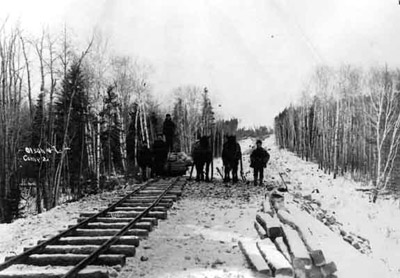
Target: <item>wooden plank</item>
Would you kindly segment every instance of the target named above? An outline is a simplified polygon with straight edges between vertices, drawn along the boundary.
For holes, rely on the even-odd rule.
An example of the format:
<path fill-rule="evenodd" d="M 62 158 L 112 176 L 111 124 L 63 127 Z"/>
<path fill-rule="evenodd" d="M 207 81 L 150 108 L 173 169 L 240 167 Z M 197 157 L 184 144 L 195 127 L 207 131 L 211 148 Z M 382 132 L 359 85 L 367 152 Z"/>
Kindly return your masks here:
<path fill-rule="evenodd" d="M 262 213 L 264 214 L 257 214 L 256 216 L 256 220 L 264 230 L 267 236 L 268 237 L 272 239 L 283 236 L 283 233 L 281 228 L 281 224 L 278 218 L 274 217 L 267 213 Z"/>
<path fill-rule="evenodd" d="M 324 278 L 324 277 L 321 271 L 321 268 L 313 265 L 311 268 L 306 270 L 306 277 L 309 278 Z"/>
<path fill-rule="evenodd" d="M 112 211 L 107 214 L 108 217 L 119 218 L 134 218 L 138 216 L 142 212 L 136 211 Z M 148 217 L 152 217 L 160 219 L 166 219 L 167 217 L 167 212 L 151 211 L 149 212 L 148 212 L 146 216 Z M 96 212 L 84 212 L 80 214 L 80 217 L 90 217 L 98 213 Z"/>
<path fill-rule="evenodd" d="M 49 245 L 39 252 L 39 254 L 65 254 L 69 253 L 74 254 L 91 254 L 100 247 L 97 245 Z M 135 255 L 135 250 L 136 250 L 135 246 L 129 245 L 112 245 L 104 254 L 122 254 L 126 256 L 130 256 L 130 257 Z M 24 248 L 24 252 L 30 249 L 31 248 Z"/>
<path fill-rule="evenodd" d="M 156 189 L 153 189 L 149 190 L 142 190 L 138 192 L 141 194 L 154 195 L 158 195 L 162 194 L 165 190 L 164 189 L 160 189 L 154 190 Z M 176 190 L 170 189 L 166 195 L 167 196 L 171 196 L 175 195 L 179 197 L 182 195 L 182 190 Z"/>
<path fill-rule="evenodd" d="M 121 207 L 141 206 L 145 206 L 147 207 L 153 204 L 152 203 L 152 202 L 134 201 L 127 201 L 119 205 Z M 168 201 L 168 202 L 163 201 L 159 203 L 158 202 L 158 206 L 160 206 L 168 208 L 172 207 L 173 203 L 173 202 Z"/>
<path fill-rule="evenodd" d="M 124 203 L 129 202 L 148 202 L 152 203 L 156 200 L 158 196 L 154 195 L 155 196 L 141 196 L 135 195 L 135 196 L 125 200 Z M 159 201 L 162 202 L 175 202 L 176 200 L 176 198 L 169 196 L 165 196 Z M 118 199 L 117 199 L 113 201 L 118 201 Z"/>
<path fill-rule="evenodd" d="M 124 223 L 126 224 L 132 220 L 132 218 L 126 218 L 120 217 L 122 218 L 103 217 L 98 217 L 95 219 L 90 223 L 100 223 L 98 222 L 105 223 Z M 141 220 L 137 223 L 146 222 L 150 222 L 153 226 L 157 226 L 158 224 L 158 220 L 157 218 L 143 217 L 145 218 L 141 218 Z M 77 219 L 78 223 L 83 221 L 87 219 L 85 217 L 81 217 Z"/>
<path fill-rule="evenodd" d="M 158 198 L 161 194 L 162 193 L 155 193 L 157 192 L 152 193 L 148 192 L 144 193 L 145 192 L 138 192 L 136 196 L 135 194 L 135 199 L 138 198 L 142 197 L 149 198 L 154 198 L 154 199 Z M 170 199 L 174 201 L 177 201 L 178 197 L 179 199 L 178 195 L 174 194 L 166 194 L 165 197 L 165 199 Z"/>
<path fill-rule="evenodd" d="M 320 245 L 316 244 L 316 239 L 310 232 L 308 225 L 297 220 L 297 222 L 295 218 L 292 214 L 285 211 L 278 211 L 277 215 L 280 220 L 284 223 L 295 229 L 308 251 L 312 260 L 313 264 L 317 266 L 321 266 L 325 264 L 326 260 L 323 252 L 320 248 Z"/>
<path fill-rule="evenodd" d="M 100 245 L 104 243 L 112 237 L 110 236 L 86 237 L 80 237 L 76 236 L 74 237 L 65 237 L 61 238 L 56 242 L 51 245 Z M 118 240 L 116 244 L 121 245 L 132 245 L 136 247 L 139 246 L 139 237 L 135 236 L 121 236 Z M 43 243 L 46 240 L 39 240 L 38 243 L 39 244 Z"/>
<path fill-rule="evenodd" d="M 274 275 L 281 275 L 281 277 L 293 277 L 293 269 L 291 265 L 288 261 L 269 239 L 265 239 L 257 241 L 257 247 L 264 259 L 268 264 L 273 271 Z"/>
<path fill-rule="evenodd" d="M 88 256 L 84 254 L 36 254 L 28 257 L 24 263 L 31 265 L 41 266 L 52 265 L 65 266 L 72 265 L 76 265 Z M 91 264 L 96 265 L 108 265 L 106 266 L 121 265 L 121 266 L 125 265 L 125 255 L 110 254 L 108 255 L 101 255 Z"/>
<path fill-rule="evenodd" d="M 321 271 L 324 277 L 328 277 L 333 274 L 337 271 L 337 267 L 335 263 L 334 262 L 330 262 L 322 266 L 321 267 Z"/>
<path fill-rule="evenodd" d="M 284 256 L 287 260 L 291 262 L 291 259 L 289 251 L 287 246 L 284 242 L 283 237 L 278 237 L 273 240 L 273 242 L 277 248 Z"/>
<path fill-rule="evenodd" d="M 115 208 L 115 210 L 120 211 L 143 211 L 147 209 L 149 207 L 143 206 L 119 206 Z M 168 209 L 166 207 L 162 206 L 156 206 L 152 208 L 151 211 L 157 211 L 166 212 Z"/>
<path fill-rule="evenodd" d="M 257 271 L 262 274 L 267 275 L 267 277 L 272 277 L 272 271 L 260 253 L 257 247 L 256 242 L 257 241 L 239 241 L 238 244 L 241 250 L 249 262 L 254 268 Z"/>
<path fill-rule="evenodd" d="M 366 278 L 387 277 L 391 277 L 391 274 L 383 262 L 374 260 L 371 258 L 362 254 L 342 239 L 340 235 L 333 232 L 325 225 L 306 212 L 302 211 L 293 204 L 289 204 L 288 207 L 292 216 L 296 219 L 296 223 L 300 223 L 307 227 L 314 240 L 313 244 L 323 250 L 325 257 L 328 262 L 334 262 L 337 267 L 337 271 L 329 276 L 333 277 L 335 275 L 341 278 L 346 278 L 361 277 Z"/>
<path fill-rule="evenodd" d="M 68 271 L 72 267 L 53 267 L 49 268 L 48 266 L 43 267 L 39 266 L 29 266 L 17 264 L 10 267 L 0 272 L 0 278 L 55 278 L 60 278 L 64 276 Z M 112 271 L 116 274 L 116 272 L 106 267 L 98 266 L 89 266 L 84 269 L 78 273 L 77 278 L 109 278 Z"/>
<path fill-rule="evenodd" d="M 292 263 L 295 269 L 296 268 L 300 268 L 305 269 L 306 266 L 310 266 L 311 264 L 311 259 L 307 250 L 302 240 L 296 230 L 289 226 L 285 224 L 282 224 L 282 226 L 284 234 L 284 238 L 285 242 L 288 247 L 291 258 Z"/>
<path fill-rule="evenodd" d="M 121 229 L 126 226 L 127 223 L 122 222 L 110 223 L 99 222 L 95 222 L 93 223 L 88 223 L 86 226 L 86 228 L 98 229 Z M 153 227 L 153 225 L 149 222 L 140 222 L 133 225 L 132 229 L 144 229 L 148 231 L 151 231 Z"/>
<path fill-rule="evenodd" d="M 267 237 L 267 235 L 264 228 L 262 227 L 261 226 L 257 221 L 254 221 L 254 227 L 256 231 L 260 238 L 261 239 L 263 239 Z"/>
<path fill-rule="evenodd" d="M 86 229 L 77 229 L 71 234 L 74 236 L 88 236 L 92 237 L 99 236 L 112 236 L 116 234 L 121 230 L 119 229 L 97 229 L 90 228 Z M 132 235 L 134 236 L 147 237 L 149 233 L 148 230 L 144 229 L 131 229 L 127 231 L 124 235 L 128 236 Z"/>
<path fill-rule="evenodd" d="M 265 197 L 261 204 L 261 211 L 268 214 L 273 217 L 275 215 L 275 211 L 274 210 L 271 206 L 269 193 L 268 192 L 265 196 Z"/>

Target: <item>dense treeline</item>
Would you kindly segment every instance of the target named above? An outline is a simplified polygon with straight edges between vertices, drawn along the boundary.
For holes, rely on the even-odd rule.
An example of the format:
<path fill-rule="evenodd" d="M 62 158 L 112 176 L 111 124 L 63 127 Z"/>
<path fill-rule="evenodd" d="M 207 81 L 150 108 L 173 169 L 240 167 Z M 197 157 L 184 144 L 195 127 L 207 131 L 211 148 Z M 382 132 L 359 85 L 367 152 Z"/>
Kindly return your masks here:
<path fill-rule="evenodd" d="M 225 139 L 225 135 L 236 134 L 238 126 L 238 119 L 224 120 L 218 119 L 217 120 L 207 88 L 201 89 L 200 87 L 192 86 L 178 87 L 174 92 L 176 99 L 173 110 L 173 118 L 177 126 L 176 135 L 176 139 L 175 149 L 190 154 L 194 143 L 198 140 L 200 136 L 209 136 L 213 149 L 213 153 L 216 158 L 222 155 L 222 147 Z"/>
<path fill-rule="evenodd" d="M 277 144 L 296 153 L 306 160 L 312 159 L 317 161 L 321 169 L 336 176 L 348 172 L 358 177 L 373 181 L 376 189 L 373 195 L 373 200 L 376 201 L 378 193 L 393 186 L 393 179 L 396 175 L 396 168 L 398 149 L 400 142 L 400 97 L 399 92 L 400 72 L 396 70 L 389 70 L 385 68 L 373 68 L 366 72 L 349 66 L 344 66 L 337 70 L 327 67 L 321 67 L 317 68 L 308 88 L 304 91 L 301 99 L 297 105 L 292 105 L 280 113 L 275 119 L 275 132 Z"/>
<path fill-rule="evenodd" d="M 260 127 L 252 128 L 241 128 L 236 131 L 238 139 L 246 138 L 250 137 L 257 138 L 264 138 L 269 135 L 273 134 L 273 129 L 266 126 L 258 126 Z"/>
<path fill-rule="evenodd" d="M 21 29 L 4 24 L 0 33 L 0 222 L 9 222 L 27 211 L 40 213 L 66 201 L 76 200 L 87 194 L 95 193 L 115 183 L 115 177 L 133 175 L 138 171 L 137 160 L 138 149 L 144 144 L 151 147 L 157 133 L 161 132 L 165 113 L 171 113 L 177 126 L 176 135 L 176 149 L 190 153 L 193 144 L 200 135 L 210 135 L 216 156 L 221 151 L 223 140 L 223 130 L 232 129 L 233 133 L 237 127 L 216 119 L 208 92 L 195 86 L 179 87 L 173 92 L 176 102 L 172 111 L 163 110 L 151 94 L 152 88 L 151 77 L 152 67 L 138 59 L 113 54 L 102 34 L 95 33 L 84 46 L 72 40 L 71 31 L 65 27 L 58 35 L 46 29 L 37 37 L 24 33 Z"/>

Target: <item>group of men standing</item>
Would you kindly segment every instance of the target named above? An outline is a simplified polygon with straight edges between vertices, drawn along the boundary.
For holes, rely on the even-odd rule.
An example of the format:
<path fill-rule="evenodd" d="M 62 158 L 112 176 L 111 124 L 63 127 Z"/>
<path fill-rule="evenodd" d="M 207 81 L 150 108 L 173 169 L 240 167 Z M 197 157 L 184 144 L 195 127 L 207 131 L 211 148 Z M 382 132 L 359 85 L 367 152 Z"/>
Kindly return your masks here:
<path fill-rule="evenodd" d="M 163 132 L 158 134 L 156 139 L 153 144 L 151 151 L 145 142 L 142 143 L 139 149 L 137 158 L 138 164 L 141 169 L 143 179 L 147 180 L 147 168 L 151 168 L 151 172 L 152 176 L 163 175 L 164 173 L 164 166 L 167 160 L 169 152 L 173 151 L 173 142 L 176 126 L 172 120 L 170 114 L 166 114 L 165 120 L 163 124 Z M 262 146 L 262 140 L 256 140 L 256 147 L 252 152 L 250 156 L 250 167 L 253 168 L 254 184 L 255 186 L 262 185 L 264 177 L 264 171 L 270 158 L 269 154 Z M 231 148 L 229 148 L 229 139 L 224 145 L 223 155 L 224 165 L 229 166 L 229 157 L 232 156 L 230 149 L 234 149 L 235 149 L 232 161 L 238 161 L 236 153 L 240 153 L 240 158 L 241 156 L 240 145 L 238 152 L 236 146 L 238 145 L 234 136 L 231 136 L 235 139 Z M 237 172 L 237 163 L 233 163 L 236 167 L 232 166 L 227 169 L 232 168 L 233 180 L 234 182 L 238 180 L 234 173 Z M 225 175 L 224 181 L 227 181 L 227 175 Z"/>
<path fill-rule="evenodd" d="M 165 120 L 163 124 L 163 132 L 157 134 L 157 137 L 152 146 L 151 151 L 147 146 L 146 142 L 142 142 L 142 143 L 138 151 L 137 160 L 138 164 L 141 169 L 142 175 L 143 180 L 147 180 L 147 169 L 150 168 L 152 176 L 159 176 L 164 174 L 164 166 L 167 160 L 169 152 L 173 151 L 173 139 L 176 127 L 174 122 L 172 120 L 170 114 L 166 114 Z M 163 140 L 165 135 L 165 141 Z"/>

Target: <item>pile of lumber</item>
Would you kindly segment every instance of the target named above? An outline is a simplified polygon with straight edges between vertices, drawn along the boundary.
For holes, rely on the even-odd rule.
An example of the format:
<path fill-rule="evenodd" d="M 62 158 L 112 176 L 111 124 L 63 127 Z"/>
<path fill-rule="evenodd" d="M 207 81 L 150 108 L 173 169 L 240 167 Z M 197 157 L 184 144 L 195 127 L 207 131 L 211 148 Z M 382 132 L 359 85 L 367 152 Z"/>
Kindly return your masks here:
<path fill-rule="evenodd" d="M 371 254 L 371 249 L 370 242 L 365 238 L 350 231 L 346 231 L 341 223 L 337 220 L 333 214 L 321 208 L 319 203 L 312 199 L 310 195 L 304 196 L 295 196 L 294 201 L 300 205 L 301 209 L 305 211 L 314 217 L 321 222 L 331 230 L 341 236 L 343 240 L 347 242 L 360 252 L 364 254 Z"/>
<path fill-rule="evenodd" d="M 266 275 L 266 277 L 306 277 L 315 278 L 336 277 L 337 268 L 335 263 L 324 253 L 317 241 L 313 239 L 313 235 L 310 231 L 307 226 L 300 222 L 296 221 L 296 217 L 291 213 L 291 209 L 286 208 L 276 211 L 270 206 L 268 194 L 262 206 L 262 211 L 256 215 L 254 226 L 260 238 L 256 240 L 239 241 L 239 245 L 242 251 L 250 263 L 258 271 Z"/>

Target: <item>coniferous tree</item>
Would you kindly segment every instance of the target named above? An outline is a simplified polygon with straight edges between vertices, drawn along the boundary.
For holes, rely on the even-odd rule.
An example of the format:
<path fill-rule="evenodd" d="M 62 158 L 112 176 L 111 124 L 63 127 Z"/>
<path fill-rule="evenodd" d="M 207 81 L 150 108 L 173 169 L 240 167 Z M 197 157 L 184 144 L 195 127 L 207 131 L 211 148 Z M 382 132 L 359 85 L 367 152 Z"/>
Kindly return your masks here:
<path fill-rule="evenodd" d="M 58 148 L 63 149 L 63 139 L 65 135 L 68 149 L 69 148 L 65 165 L 67 172 L 64 172 L 70 184 L 73 193 L 78 197 L 85 191 L 82 182 L 89 173 L 87 173 L 87 155 L 85 143 L 85 123 L 87 116 L 88 97 L 87 96 L 87 81 L 85 75 L 82 70 L 79 63 L 73 63 L 70 68 L 65 78 L 62 83 L 62 89 L 56 103 L 56 131 Z"/>
<path fill-rule="evenodd" d="M 120 134 L 122 131 L 122 126 L 120 118 L 120 105 L 117 94 L 113 92 L 114 87 L 110 86 L 107 90 L 107 94 L 104 100 L 104 105 L 103 109 L 100 114 L 102 118 L 101 132 L 100 139 L 102 143 L 103 149 L 105 169 L 108 174 L 114 173 L 115 174 L 118 169 L 119 173 L 123 168 L 123 167 L 120 138 Z"/>

